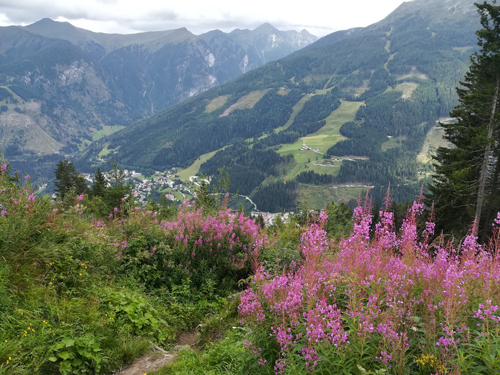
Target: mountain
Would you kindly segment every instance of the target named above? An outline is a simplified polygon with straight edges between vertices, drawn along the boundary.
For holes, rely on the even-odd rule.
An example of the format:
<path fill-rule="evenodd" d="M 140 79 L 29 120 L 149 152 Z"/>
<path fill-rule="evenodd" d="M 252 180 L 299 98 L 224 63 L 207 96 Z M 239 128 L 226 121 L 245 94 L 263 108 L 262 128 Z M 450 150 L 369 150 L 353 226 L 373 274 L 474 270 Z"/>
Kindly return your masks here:
<path fill-rule="evenodd" d="M 77 152 L 95 139 L 209 89 L 239 76 L 274 59 L 280 58 L 316 40 L 308 32 L 280 31 L 268 24 L 253 30 L 236 30 L 229 34 L 217 30 L 196 36 L 185 28 L 128 35 L 96 33 L 78 28 L 68 23 L 44 19 L 25 27 L 0 27 L 0 128 L 0 146 L 11 159 L 30 160 L 30 154 L 46 155 Z"/>
<path fill-rule="evenodd" d="M 368 27 L 336 32 L 286 57 L 249 72 L 234 80 L 176 105 L 93 144 L 79 162 L 80 168 L 99 165 L 98 154 L 117 159 L 123 166 L 140 170 L 147 174 L 155 171 L 178 166 L 190 173 L 218 174 L 218 168 L 225 167 L 233 182 L 231 188 L 251 197 L 260 209 L 278 211 L 293 207 L 298 200 L 309 200 L 309 205 L 321 205 L 328 201 L 353 198 L 367 185 L 373 186 L 372 191 L 380 198 L 390 182 L 395 199 L 414 198 L 415 193 L 431 170 L 426 152 L 432 152 L 439 140 L 439 129 L 435 129 L 436 120 L 447 116 L 457 102 L 455 90 L 468 67 L 470 54 L 476 50 L 476 31 L 479 27 L 479 19 L 472 0 L 415 0 L 403 4 L 383 20 Z M 179 177 L 186 178 L 181 170 Z"/>

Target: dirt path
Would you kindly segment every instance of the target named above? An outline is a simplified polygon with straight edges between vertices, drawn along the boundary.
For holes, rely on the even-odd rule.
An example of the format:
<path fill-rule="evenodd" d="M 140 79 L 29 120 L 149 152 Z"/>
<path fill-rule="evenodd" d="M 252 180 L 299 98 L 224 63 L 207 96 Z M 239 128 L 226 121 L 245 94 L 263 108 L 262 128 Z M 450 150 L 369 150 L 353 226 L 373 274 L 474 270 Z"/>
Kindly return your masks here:
<path fill-rule="evenodd" d="M 176 341 L 172 352 L 167 352 L 156 346 L 153 346 L 153 353 L 148 353 L 136 359 L 133 364 L 125 368 L 114 374 L 115 375 L 143 375 L 156 370 L 174 361 L 177 357 L 177 352 L 181 349 L 187 346 L 194 347 L 196 343 L 196 330 L 179 334 Z"/>

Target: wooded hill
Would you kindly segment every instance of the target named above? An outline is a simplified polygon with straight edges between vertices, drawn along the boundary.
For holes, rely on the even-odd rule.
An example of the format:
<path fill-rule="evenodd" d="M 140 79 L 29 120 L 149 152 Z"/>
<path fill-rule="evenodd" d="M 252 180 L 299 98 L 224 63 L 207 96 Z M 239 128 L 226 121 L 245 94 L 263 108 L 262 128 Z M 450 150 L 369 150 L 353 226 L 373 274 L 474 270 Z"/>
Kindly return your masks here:
<path fill-rule="evenodd" d="M 315 41 L 317 38 L 306 31 L 281 31 L 268 24 L 264 24 L 254 30 L 235 30 L 228 34 L 217 30 L 196 36 L 184 28 L 127 35 L 96 33 L 75 27 L 68 23 L 44 19 L 26 27 L 13 26 L 0 28 L 0 148 L 9 159 L 14 167 L 33 176 L 53 177 L 53 162 L 65 158 L 61 154 L 70 155 L 82 150 L 94 140 L 215 86 L 224 83 L 268 62 L 285 56 Z M 48 172 L 43 170 L 44 163 L 50 163 Z"/>
<path fill-rule="evenodd" d="M 447 117 L 457 102 L 455 90 L 468 67 L 470 54 L 476 49 L 475 31 L 479 28 L 478 16 L 471 1 L 417 0 L 404 3 L 384 20 L 368 27 L 336 32 L 287 57 L 250 72 L 231 82 L 205 92 L 93 144 L 78 164 L 80 168 L 97 165 L 97 155 L 105 146 L 113 151 L 108 157 L 114 157 L 124 166 L 141 170 L 146 173 L 175 166 L 186 168 L 204 154 L 224 148 L 199 168 L 202 173 L 213 174 L 218 167 L 226 166 L 235 187 L 252 196 L 263 189 L 272 190 L 278 175 L 282 183 L 293 180 L 298 174 L 300 182 L 316 183 L 320 180 L 339 184 L 356 183 L 380 186 L 403 186 L 410 196 L 416 191 L 407 186 L 419 186 L 417 156 L 421 151 L 426 135 L 440 117 Z M 332 157 L 340 158 L 334 167 L 327 168 L 314 165 Z M 366 160 L 347 161 L 346 156 L 363 156 Z M 307 153 L 300 149 L 304 144 L 318 150 Z M 290 192 L 296 199 L 297 191 L 295 182 Z M 332 177 L 318 178 L 315 174 L 326 174 Z M 292 200 L 285 206 L 292 207 L 296 202 Z"/>

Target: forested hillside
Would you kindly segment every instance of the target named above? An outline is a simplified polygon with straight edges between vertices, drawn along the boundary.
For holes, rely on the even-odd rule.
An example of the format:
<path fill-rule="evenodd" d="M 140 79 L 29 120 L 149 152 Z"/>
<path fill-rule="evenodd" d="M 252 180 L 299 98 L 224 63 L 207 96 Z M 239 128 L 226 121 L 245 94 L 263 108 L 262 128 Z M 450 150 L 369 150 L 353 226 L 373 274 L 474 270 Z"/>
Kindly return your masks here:
<path fill-rule="evenodd" d="M 68 23 L 44 19 L 25 27 L 0 27 L 0 147 L 11 159 L 13 166 L 36 177 L 52 178 L 52 171 L 45 158 L 58 161 L 65 158 L 59 154 L 74 155 L 102 136 L 110 134 L 130 124 L 241 75 L 268 62 L 285 56 L 315 41 L 317 38 L 306 31 L 280 31 L 267 23 L 253 30 L 235 30 L 228 34 L 217 30 L 196 36 L 184 28 L 127 35 L 96 33 L 75 27 Z"/>
<path fill-rule="evenodd" d="M 220 167 L 226 166 L 237 188 L 255 198 L 258 207 L 260 192 L 266 190 L 269 195 L 278 181 L 286 185 L 300 175 L 297 181 L 305 184 L 288 190 L 293 198 L 292 207 L 302 190 L 321 181 L 336 185 L 347 184 L 399 187 L 413 195 L 419 188 L 429 168 L 417 162 L 417 155 L 421 153 L 425 138 L 440 117 L 446 117 L 457 102 L 455 90 L 468 67 L 470 53 L 476 49 L 475 31 L 480 23 L 471 1 L 447 1 L 417 0 L 403 4 L 385 19 L 372 26 L 334 33 L 287 57 L 250 72 L 231 82 L 208 91 L 93 144 L 77 165 L 90 170 L 99 164 L 97 156 L 106 147 L 110 152 L 107 158 L 115 158 L 128 167 L 150 173 L 154 170 L 176 167 L 186 168 L 208 153 L 220 150 L 212 159 L 201 165 L 200 172 L 212 175 Z M 265 151 L 279 168 L 270 169 L 260 163 L 256 150 Z M 325 195 L 334 198 L 333 187 L 326 187 Z M 248 168 L 249 176 L 242 177 L 243 168 Z M 288 157 L 279 160 L 274 153 Z M 358 195 L 354 190 L 347 196 Z"/>

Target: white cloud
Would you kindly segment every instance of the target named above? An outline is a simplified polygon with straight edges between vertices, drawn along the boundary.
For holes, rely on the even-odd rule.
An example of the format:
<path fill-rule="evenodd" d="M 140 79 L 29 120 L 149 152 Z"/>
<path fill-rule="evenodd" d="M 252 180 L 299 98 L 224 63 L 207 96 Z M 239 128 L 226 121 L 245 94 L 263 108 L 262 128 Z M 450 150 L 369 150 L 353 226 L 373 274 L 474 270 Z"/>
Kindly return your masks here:
<path fill-rule="evenodd" d="M 344 1 L 334 0 L 329 2 L 314 0 L 303 2 L 256 0 L 248 2 L 237 2 L 233 0 L 188 0 L 162 3 L 155 0 L 55 0 L 48 2 L 44 0 L 1 0 L 0 5 L 0 25 L 29 24 L 46 17 L 58 20 L 66 20 L 79 27 L 101 32 L 109 32 L 128 33 L 144 31 L 163 30 L 184 27 L 197 34 L 217 28 L 227 32 L 237 28 L 254 28 L 266 21 L 281 29 L 306 29 L 315 34 L 321 36 L 337 30 L 369 25 L 382 19 L 404 1 L 402 0 L 358 0 Z"/>

